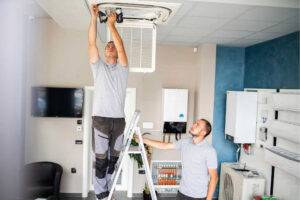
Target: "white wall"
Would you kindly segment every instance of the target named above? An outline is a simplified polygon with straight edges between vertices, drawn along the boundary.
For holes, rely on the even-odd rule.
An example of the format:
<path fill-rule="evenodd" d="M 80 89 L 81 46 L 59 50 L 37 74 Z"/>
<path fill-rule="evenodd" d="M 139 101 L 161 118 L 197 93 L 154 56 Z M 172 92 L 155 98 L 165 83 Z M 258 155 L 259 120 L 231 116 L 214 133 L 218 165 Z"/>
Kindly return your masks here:
<path fill-rule="evenodd" d="M 150 74 L 134 73 L 129 73 L 128 87 L 137 89 L 137 107 L 142 113 L 139 125 L 143 122 L 148 122 L 150 121 L 154 123 L 154 129 L 150 131 L 152 134 L 150 138 L 162 141 L 162 88 L 170 88 L 189 89 L 188 121 L 187 126 L 189 129 L 194 121 L 195 112 L 195 95 L 196 87 L 200 88 L 197 93 L 204 93 L 209 92 L 209 95 L 202 94 L 200 96 L 213 105 L 213 93 L 211 89 L 214 78 L 215 45 L 208 45 L 201 48 L 201 60 L 199 61 L 199 55 L 194 53 L 192 47 L 166 46 L 157 46 L 157 52 L 156 71 Z M 30 105 L 30 90 L 32 86 L 83 87 L 89 85 L 93 85 L 93 79 L 89 64 L 87 40 L 87 32 L 83 31 L 74 31 L 61 29 L 53 20 L 47 19 L 38 19 L 31 23 L 29 42 L 30 46 L 29 51 L 29 64 L 32 68 L 27 71 L 27 101 Z M 48 160 L 60 163 L 64 169 L 62 180 L 61 192 L 68 193 L 81 193 L 82 187 L 82 145 L 75 145 L 75 139 L 82 139 L 82 133 L 76 132 L 76 119 L 58 118 L 34 118 L 30 116 L 30 107 L 28 106 L 27 113 L 26 162 L 30 162 L 44 160 Z M 153 150 L 153 160 L 180 160 L 180 155 L 178 151 L 161 151 Z M 141 193 L 145 182 L 144 175 L 140 175 L 134 173 L 133 193 Z M 203 71 L 209 75 L 205 83 L 199 84 L 199 62 L 202 62 Z M 205 103 L 200 104 L 196 115 L 201 117 L 201 113 L 209 117 L 210 111 Z M 77 174 L 71 174 L 70 170 L 74 166 L 77 170 Z M 100 55 L 103 55 L 103 49 L 100 45 Z M 204 67 L 209 65 L 209 69 Z M 207 81 L 210 85 L 205 85 Z M 198 87 L 196 83 L 198 79 Z M 189 136 L 187 134 L 182 137 Z"/>
<path fill-rule="evenodd" d="M 23 153 L 25 136 L 24 125 L 24 111 L 25 107 L 24 102 L 24 71 L 26 64 L 24 57 L 25 53 L 25 47 L 24 40 L 26 36 L 26 19 L 24 19 L 24 7 L 21 0 L 11 0 L 7 1 L 0 1 L 0 25 L 1 29 L 0 34 L 0 112 L 0 133 L 1 137 L 0 144 L 0 176 L 0 199 L 17 199 L 20 170 L 23 165 L 24 159 L 24 155 Z"/>

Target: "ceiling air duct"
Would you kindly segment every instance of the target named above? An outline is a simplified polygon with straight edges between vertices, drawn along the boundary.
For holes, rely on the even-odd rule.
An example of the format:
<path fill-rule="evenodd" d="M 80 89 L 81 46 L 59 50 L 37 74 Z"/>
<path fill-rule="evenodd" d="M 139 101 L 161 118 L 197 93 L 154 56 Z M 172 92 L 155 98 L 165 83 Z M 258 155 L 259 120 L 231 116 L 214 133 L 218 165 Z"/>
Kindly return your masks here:
<path fill-rule="evenodd" d="M 107 17 L 110 13 L 115 12 L 121 17 L 116 24 L 116 27 L 123 40 L 131 72 L 155 72 L 156 39 L 157 24 L 167 24 L 176 12 L 181 4 L 177 3 L 152 2 L 140 1 L 103 1 L 91 0 L 90 3 L 97 4 L 99 9 L 99 18 L 101 23 L 105 23 Z M 107 27 L 107 41 L 111 41 L 112 37 Z"/>

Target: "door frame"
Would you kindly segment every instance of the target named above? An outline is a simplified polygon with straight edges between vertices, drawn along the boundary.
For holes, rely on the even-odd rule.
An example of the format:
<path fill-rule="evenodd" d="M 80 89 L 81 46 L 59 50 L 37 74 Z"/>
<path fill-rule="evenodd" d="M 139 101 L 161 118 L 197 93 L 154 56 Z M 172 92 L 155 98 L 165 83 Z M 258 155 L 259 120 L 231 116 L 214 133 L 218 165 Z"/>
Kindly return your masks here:
<path fill-rule="evenodd" d="M 91 154 L 90 149 L 91 143 L 91 139 L 90 135 L 91 131 L 91 120 L 92 112 L 91 105 L 92 107 L 94 87 L 92 86 L 84 86 L 84 105 L 83 128 L 83 156 L 82 179 L 82 198 L 87 198 L 90 190 L 93 190 L 93 185 L 91 185 L 90 172 L 91 174 Z M 132 179 L 128 176 L 132 176 L 131 170 L 129 168 L 130 164 L 128 165 L 125 164 L 122 170 L 122 182 L 116 186 L 116 190 L 120 190 L 124 191 L 128 190 L 128 186 L 133 184 L 128 181 Z M 132 107 L 130 109 L 130 114 L 133 109 L 132 115 L 136 107 L 136 88 L 127 88 L 126 93 L 132 93 L 131 99 L 132 103 Z M 127 162 L 130 162 L 131 159 L 127 156 L 126 157 Z M 130 120 L 131 116 L 128 116 L 126 118 Z M 127 125 L 129 125 L 129 121 L 127 119 Z M 126 132 L 127 128 L 126 126 L 124 133 Z M 125 101 L 125 107 L 127 105 Z M 125 112 L 126 114 L 126 107 Z"/>

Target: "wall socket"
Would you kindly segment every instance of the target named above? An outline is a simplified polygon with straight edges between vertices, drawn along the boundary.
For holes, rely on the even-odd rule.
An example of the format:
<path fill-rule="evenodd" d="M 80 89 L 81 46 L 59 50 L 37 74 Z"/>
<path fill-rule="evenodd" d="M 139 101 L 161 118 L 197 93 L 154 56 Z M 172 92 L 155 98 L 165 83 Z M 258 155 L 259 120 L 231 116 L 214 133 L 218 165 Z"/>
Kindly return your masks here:
<path fill-rule="evenodd" d="M 71 173 L 76 173 L 76 168 L 71 168 Z"/>

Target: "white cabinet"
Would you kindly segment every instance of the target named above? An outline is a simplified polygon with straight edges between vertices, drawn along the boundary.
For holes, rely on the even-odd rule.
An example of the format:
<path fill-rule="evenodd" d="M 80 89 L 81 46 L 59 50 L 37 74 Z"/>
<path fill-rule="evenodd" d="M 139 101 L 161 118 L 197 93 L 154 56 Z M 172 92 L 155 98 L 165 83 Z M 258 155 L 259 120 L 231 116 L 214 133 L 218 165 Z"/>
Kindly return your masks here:
<path fill-rule="evenodd" d="M 235 143 L 255 143 L 256 128 L 257 110 L 257 92 L 227 91 L 226 106 L 226 114 L 225 131 L 225 135 L 226 139 L 229 139 Z"/>

